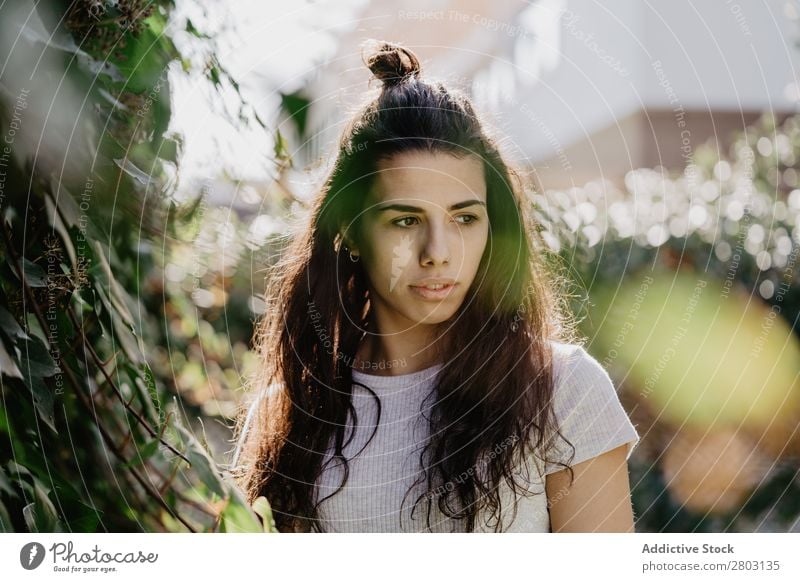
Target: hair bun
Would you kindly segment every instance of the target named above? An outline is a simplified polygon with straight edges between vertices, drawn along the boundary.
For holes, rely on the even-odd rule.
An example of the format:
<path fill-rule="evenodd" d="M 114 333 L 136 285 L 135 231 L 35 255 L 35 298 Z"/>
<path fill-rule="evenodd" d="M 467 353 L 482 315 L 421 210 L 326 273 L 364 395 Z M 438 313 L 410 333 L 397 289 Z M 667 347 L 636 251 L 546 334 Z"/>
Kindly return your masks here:
<path fill-rule="evenodd" d="M 381 80 L 385 87 L 393 86 L 413 76 L 418 76 L 421 72 L 421 65 L 416 55 L 408 49 L 397 44 L 381 41 L 366 41 L 371 54 L 364 61 L 375 77 Z"/>

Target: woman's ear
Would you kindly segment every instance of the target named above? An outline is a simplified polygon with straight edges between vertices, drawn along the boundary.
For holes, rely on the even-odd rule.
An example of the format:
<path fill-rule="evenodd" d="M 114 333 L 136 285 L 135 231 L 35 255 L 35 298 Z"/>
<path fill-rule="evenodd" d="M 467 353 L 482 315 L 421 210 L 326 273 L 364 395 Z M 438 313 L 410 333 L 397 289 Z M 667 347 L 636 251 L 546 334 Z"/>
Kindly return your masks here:
<path fill-rule="evenodd" d="M 357 246 L 351 239 L 340 232 L 340 236 L 342 237 L 342 243 L 346 250 L 347 250 L 354 256 L 359 256 L 359 252 Z"/>
<path fill-rule="evenodd" d="M 357 247 L 353 244 L 349 242 L 345 242 L 346 246 L 349 251 L 350 255 L 356 257 L 360 256 L 360 253 Z"/>

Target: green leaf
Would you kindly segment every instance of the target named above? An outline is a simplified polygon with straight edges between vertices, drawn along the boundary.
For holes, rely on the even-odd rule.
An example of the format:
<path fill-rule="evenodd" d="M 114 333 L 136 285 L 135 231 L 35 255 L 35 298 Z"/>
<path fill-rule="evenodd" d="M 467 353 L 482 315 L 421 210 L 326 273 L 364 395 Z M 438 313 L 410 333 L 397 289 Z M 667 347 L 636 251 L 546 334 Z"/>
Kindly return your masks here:
<path fill-rule="evenodd" d="M 54 407 L 55 397 L 53 392 L 44 381 L 42 377 L 35 376 L 26 377 L 25 382 L 31 393 L 33 398 L 33 402 L 39 417 L 53 432 L 58 433 L 55 424 Z"/>
<path fill-rule="evenodd" d="M 159 426 L 163 424 L 165 420 L 165 416 L 162 404 L 159 397 L 155 377 L 149 365 L 145 361 L 141 366 L 142 377 L 153 407 L 159 418 Z"/>
<path fill-rule="evenodd" d="M 0 533 L 14 533 L 11 520 L 7 510 L 0 499 Z"/>
<path fill-rule="evenodd" d="M 20 361 L 22 366 L 23 380 L 33 398 L 34 405 L 40 418 L 56 433 L 54 413 L 54 403 L 55 397 L 54 393 L 44 380 L 44 378 L 53 376 L 61 371 L 44 344 L 36 336 L 20 343 L 17 349 L 20 353 Z"/>
<path fill-rule="evenodd" d="M 16 498 L 17 495 L 14 489 L 10 480 L 6 474 L 5 470 L 0 467 L 0 490 L 11 498 Z"/>
<path fill-rule="evenodd" d="M 16 364 L 14 360 L 6 350 L 2 342 L 0 340 L 0 373 L 7 376 L 22 379 L 23 376 Z"/>
<path fill-rule="evenodd" d="M 33 339 L 37 339 L 46 345 L 49 341 L 46 333 L 42 328 L 36 316 L 32 312 L 28 312 L 25 314 L 26 320 L 26 326 L 27 332 Z"/>
<path fill-rule="evenodd" d="M 90 511 L 80 517 L 69 519 L 70 530 L 74 532 L 89 533 L 96 533 L 101 517 L 97 511 Z"/>
<path fill-rule="evenodd" d="M 14 206 L 7 204 L 3 212 L 3 218 L 4 222 L 10 230 L 13 225 L 13 221 L 18 218 L 18 214 Z"/>
<path fill-rule="evenodd" d="M 282 133 L 277 128 L 276 131 L 274 149 L 274 153 L 276 160 L 291 165 L 291 156 L 288 143 Z"/>
<path fill-rule="evenodd" d="M 151 440 L 138 450 L 137 448 L 137 454 L 129 461 L 123 465 L 126 468 L 133 468 L 142 464 L 152 457 L 159 449 L 160 440 Z"/>
<path fill-rule="evenodd" d="M 23 270 L 25 282 L 31 287 L 47 287 L 47 275 L 41 267 L 26 258 L 23 258 Z"/>
<path fill-rule="evenodd" d="M 255 513 L 237 496 L 231 496 L 227 501 L 226 506 L 220 514 L 220 521 L 217 530 L 222 533 L 256 533 L 263 532 L 263 527 Z"/>
<path fill-rule="evenodd" d="M 0 328 L 2 328 L 10 338 L 27 339 L 28 335 L 24 331 L 20 325 L 12 315 L 4 308 L 0 305 Z"/>
<path fill-rule="evenodd" d="M 140 169 L 128 159 L 114 159 L 115 164 L 126 173 L 143 185 L 147 186 L 151 183 L 149 182 L 157 180 L 154 177 Z"/>
<path fill-rule="evenodd" d="M 96 240 L 93 241 L 96 264 L 90 268 L 90 271 L 100 284 L 95 286 L 98 290 L 108 290 L 109 310 L 118 314 L 128 326 L 133 327 L 134 323 L 133 317 L 124 300 L 125 292 L 119 285 L 115 278 L 103 244 Z M 112 304 L 115 309 L 110 309 Z"/>
<path fill-rule="evenodd" d="M 23 515 L 29 531 L 36 533 L 47 533 L 63 531 L 55 507 L 48 496 L 48 491 L 40 481 L 34 477 L 33 484 L 34 501 L 23 508 Z"/>
<path fill-rule="evenodd" d="M 64 223 L 58 211 L 56 206 L 51 199 L 51 196 L 46 196 L 45 201 L 47 209 L 47 213 L 51 226 L 57 231 L 60 236 L 60 242 L 66 250 L 71 265 L 77 265 L 77 257 L 74 246 Z"/>
<path fill-rule="evenodd" d="M 169 37 L 165 33 L 166 21 L 163 15 L 156 12 L 142 22 L 144 27 L 139 35 L 128 34 L 125 38 L 125 48 L 119 52 L 119 57 L 114 59 L 121 75 L 127 79 L 126 89 L 134 93 L 140 93 L 153 90 L 158 84 L 162 74 L 166 75 L 166 69 L 169 62 L 177 57 L 178 53 Z"/>
<path fill-rule="evenodd" d="M 252 506 L 254 512 L 261 517 L 263 526 L 263 531 L 267 533 L 273 532 L 277 532 L 277 531 L 270 505 L 264 496 L 259 496 L 254 502 Z"/>
<path fill-rule="evenodd" d="M 213 461 L 206 455 L 204 451 L 199 450 L 199 446 L 195 448 L 187 450 L 185 454 L 201 482 L 211 491 L 221 497 L 226 496 L 222 485 L 223 481 L 221 476 L 213 465 Z"/>
<path fill-rule="evenodd" d="M 185 30 L 189 33 L 197 37 L 197 38 L 208 39 L 213 38 L 208 35 L 199 31 L 193 24 L 191 20 L 187 18 Z"/>
<path fill-rule="evenodd" d="M 68 227 L 77 227 L 82 216 L 82 213 L 70 192 L 57 180 L 54 177 L 51 181 L 51 189 L 59 211 L 65 222 Z"/>
<path fill-rule="evenodd" d="M 62 371 L 61 370 L 46 347 L 38 337 L 33 337 L 18 343 L 21 354 L 24 359 L 23 370 L 26 376 L 50 377 Z"/>
<path fill-rule="evenodd" d="M 216 494 L 221 498 L 225 497 L 224 481 L 214 462 L 200 444 L 193 434 L 188 431 L 181 423 L 179 417 L 177 417 L 173 427 L 177 432 L 185 446 L 184 454 L 190 463 L 193 469 L 202 483 L 211 491 Z"/>

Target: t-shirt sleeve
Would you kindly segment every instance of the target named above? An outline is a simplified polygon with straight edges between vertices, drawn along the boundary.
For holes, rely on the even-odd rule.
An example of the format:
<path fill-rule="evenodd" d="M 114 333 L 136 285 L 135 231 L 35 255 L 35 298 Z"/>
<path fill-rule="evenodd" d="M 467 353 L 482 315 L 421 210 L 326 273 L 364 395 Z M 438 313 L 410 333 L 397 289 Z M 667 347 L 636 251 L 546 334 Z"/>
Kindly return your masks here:
<path fill-rule="evenodd" d="M 566 468 L 552 461 L 552 458 L 573 466 L 627 443 L 627 459 L 639 442 L 639 436 L 622 405 L 612 381 L 603 366 L 581 346 L 570 346 L 570 352 L 564 352 L 562 366 L 555 371 L 554 411 L 561 433 L 575 448 L 574 458 L 568 463 L 572 450 L 561 437 L 556 436 L 545 466 L 544 474 L 549 474 Z"/>

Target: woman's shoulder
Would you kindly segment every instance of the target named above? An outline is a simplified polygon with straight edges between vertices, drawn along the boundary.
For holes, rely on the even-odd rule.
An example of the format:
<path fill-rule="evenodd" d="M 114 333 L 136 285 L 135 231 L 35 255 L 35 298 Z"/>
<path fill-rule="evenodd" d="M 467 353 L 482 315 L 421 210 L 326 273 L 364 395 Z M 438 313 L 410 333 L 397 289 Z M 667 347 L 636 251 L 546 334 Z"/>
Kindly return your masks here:
<path fill-rule="evenodd" d="M 639 436 L 622 405 L 615 386 L 604 366 L 581 345 L 552 342 L 554 375 L 553 409 L 561 430 L 577 449 L 572 464 L 586 460 L 621 444 L 628 443 L 628 457 L 638 443 Z M 549 465 L 547 473 L 557 470 L 557 466 Z"/>
<path fill-rule="evenodd" d="M 561 412 L 574 412 L 575 408 L 586 410 L 587 406 L 593 408 L 606 405 L 610 402 L 618 400 L 617 390 L 604 366 L 580 344 L 572 344 L 552 341 L 554 389 L 554 397 L 557 414 Z"/>
<path fill-rule="evenodd" d="M 550 340 L 553 357 L 553 373 L 557 386 L 574 385 L 576 380 L 592 380 L 592 384 L 599 383 L 604 384 L 607 389 L 610 384 L 613 390 L 613 384 L 604 366 L 580 344 L 565 343 L 560 341 Z"/>

